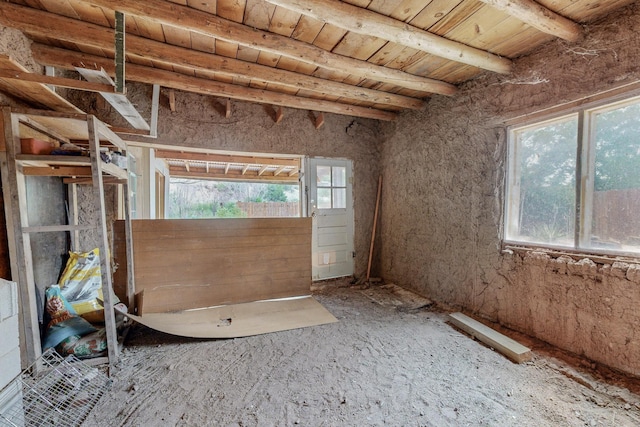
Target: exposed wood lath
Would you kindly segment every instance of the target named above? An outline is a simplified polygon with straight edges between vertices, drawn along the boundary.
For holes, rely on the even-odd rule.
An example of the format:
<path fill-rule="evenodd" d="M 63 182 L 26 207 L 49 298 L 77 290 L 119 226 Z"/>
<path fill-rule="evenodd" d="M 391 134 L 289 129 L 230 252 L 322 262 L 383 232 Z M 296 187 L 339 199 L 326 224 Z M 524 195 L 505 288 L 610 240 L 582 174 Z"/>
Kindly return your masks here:
<path fill-rule="evenodd" d="M 115 12 L 123 12 L 126 17 L 126 79 L 181 90 L 270 105 L 392 121 L 401 110 L 425 108 L 424 100 L 434 94 L 454 96 L 458 84 L 485 72 L 510 73 L 512 60 L 557 37 L 573 43 L 583 35 L 583 25 L 633 1 L 629 0 L 604 0 L 594 4 L 591 0 L 514 0 L 347 0 L 258 0 L 186 2 L 182 0 L 115 1 L 109 0 L 12 0 L 0 3 L 0 24 L 20 29 L 36 42 L 33 46 L 34 57 L 43 64 L 72 70 L 76 67 L 104 70 L 113 77 L 116 73 L 115 52 Z M 227 103 L 225 118 L 231 113 Z"/>

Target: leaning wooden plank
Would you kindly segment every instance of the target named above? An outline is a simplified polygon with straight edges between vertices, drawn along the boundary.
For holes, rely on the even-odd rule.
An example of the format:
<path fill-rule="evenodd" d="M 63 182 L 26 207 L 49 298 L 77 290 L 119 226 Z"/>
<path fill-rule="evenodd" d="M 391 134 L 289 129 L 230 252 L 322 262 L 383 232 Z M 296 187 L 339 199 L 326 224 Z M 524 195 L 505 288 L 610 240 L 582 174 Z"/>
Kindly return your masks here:
<path fill-rule="evenodd" d="M 140 316 L 123 313 L 135 321 L 156 330 L 174 335 L 197 338 L 232 338 L 249 336 L 338 322 L 336 318 L 318 302 L 312 296 L 293 299 L 261 301 L 170 313 L 153 313 Z"/>
<path fill-rule="evenodd" d="M 53 91 L 43 83 L 11 79 L 6 79 L 0 78 L 0 90 L 22 99 L 28 102 L 47 107 L 57 111 L 69 113 L 82 113 L 82 111 Z M 28 70 L 8 56 L 4 55 L 0 55 L 0 68 L 21 73 L 27 73 Z"/>
<path fill-rule="evenodd" d="M 532 356 L 531 350 L 512 339 L 465 315 L 461 313 L 453 313 L 449 315 L 449 319 L 452 324 L 500 352 L 516 363 L 520 363 L 531 360 Z"/>
<path fill-rule="evenodd" d="M 122 94 L 107 92 L 100 92 L 100 93 L 110 105 L 128 121 L 134 128 L 144 130 L 150 130 L 150 126 L 146 122 L 130 101 L 127 99 L 126 95 Z M 105 84 L 109 85 L 114 84 L 113 81 L 107 73 L 103 70 L 92 70 L 84 68 L 76 67 L 76 70 L 86 79 L 91 82 Z"/>

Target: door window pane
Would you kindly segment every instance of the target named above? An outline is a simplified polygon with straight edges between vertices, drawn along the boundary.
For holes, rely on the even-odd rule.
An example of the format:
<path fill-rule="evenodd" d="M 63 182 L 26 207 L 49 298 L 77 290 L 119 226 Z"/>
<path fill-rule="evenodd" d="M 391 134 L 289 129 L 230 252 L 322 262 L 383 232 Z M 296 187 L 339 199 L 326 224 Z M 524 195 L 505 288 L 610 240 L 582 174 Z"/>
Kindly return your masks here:
<path fill-rule="evenodd" d="M 332 167 L 332 171 L 333 179 L 332 186 L 335 187 L 345 187 L 346 185 L 346 168 L 344 167 Z"/>
<path fill-rule="evenodd" d="M 333 191 L 333 208 L 346 208 L 346 189 L 344 188 L 334 188 Z"/>
<path fill-rule="evenodd" d="M 322 187 L 331 187 L 331 166 L 317 166 L 317 186 Z"/>
<path fill-rule="evenodd" d="M 342 209 L 346 207 L 346 168 L 341 166 L 317 166 L 316 170 L 317 176 L 317 207 L 321 209 Z"/>
<path fill-rule="evenodd" d="M 332 205 L 332 197 L 331 192 L 332 194 L 331 188 L 317 188 L 317 207 L 320 209 L 331 209 Z"/>

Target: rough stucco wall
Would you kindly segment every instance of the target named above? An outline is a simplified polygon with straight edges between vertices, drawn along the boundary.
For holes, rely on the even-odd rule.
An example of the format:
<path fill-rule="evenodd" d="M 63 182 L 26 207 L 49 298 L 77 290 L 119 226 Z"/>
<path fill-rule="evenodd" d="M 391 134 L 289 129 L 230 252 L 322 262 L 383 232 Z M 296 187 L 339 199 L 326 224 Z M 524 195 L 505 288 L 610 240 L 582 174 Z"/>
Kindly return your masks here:
<path fill-rule="evenodd" d="M 351 159 L 354 165 L 354 182 L 353 186 L 355 225 L 355 274 L 358 278 L 366 272 L 378 177 L 380 149 L 379 122 L 371 120 L 325 113 L 325 124 L 319 129 L 315 129 L 306 111 L 284 108 L 284 119 L 277 125 L 261 105 L 232 101 L 232 113 L 230 118 L 224 118 L 217 112 L 215 105 L 224 102 L 213 97 L 176 91 L 176 112 L 171 112 L 168 105 L 168 95 L 162 90 L 161 96 L 158 131 L 158 138 L 150 141 L 158 144 L 242 152 L 288 154 Z M 150 117 L 151 86 L 128 83 L 128 96 L 144 117 Z M 124 125 L 109 106 L 97 110 L 99 103 L 83 94 L 83 99 L 72 97 L 71 101 L 108 123 Z"/>
<path fill-rule="evenodd" d="M 640 26 L 640 5 L 636 4 L 601 22 L 588 26 L 586 38 L 573 46 L 558 40 L 516 62 L 514 74 L 507 76 L 485 75 L 463 86 L 459 94 L 451 98 L 433 97 L 424 111 L 404 113 L 397 123 L 385 126 L 382 167 L 384 178 L 381 230 L 382 237 L 381 270 L 385 279 L 411 288 L 441 302 L 456 306 L 599 362 L 635 375 L 640 375 L 640 338 L 634 334 L 640 323 L 636 308 L 640 302 L 640 279 L 637 266 L 595 264 L 589 260 L 554 259 L 539 253 L 524 255 L 501 253 L 502 214 L 505 147 L 505 130 L 496 123 L 638 80 L 640 76 L 640 35 L 634 30 Z"/>
<path fill-rule="evenodd" d="M 28 218 L 30 226 L 66 224 L 65 201 L 65 189 L 61 179 L 53 177 L 27 177 L 26 182 L 27 194 Z M 63 266 L 67 244 L 67 233 L 34 233 L 30 235 L 35 282 L 42 301 L 44 301 L 44 291 L 47 286 L 57 283 Z"/>
<path fill-rule="evenodd" d="M 26 184 L 28 210 L 27 214 L 30 225 L 45 225 L 62 224 L 66 221 L 64 202 L 65 198 L 62 180 L 58 178 L 43 178 L 27 177 Z M 37 233 L 31 235 L 31 241 L 34 270 L 34 276 L 40 295 L 44 295 L 44 288 L 51 284 L 56 283 L 62 266 L 62 260 L 66 250 L 67 241 L 64 233 Z M 30 49 L 31 41 L 24 36 L 20 31 L 6 27 L 0 26 L 0 54 L 5 54 L 31 71 L 41 73 L 43 68 L 33 60 Z M 15 99 L 0 93 L 0 105 L 19 106 L 24 105 Z M 3 260 L 8 263 L 8 259 Z"/>
<path fill-rule="evenodd" d="M 30 45 L 31 41 L 18 30 L 0 25 L 0 53 L 8 56 L 28 69 L 29 71 L 41 73 L 43 67 L 37 64 L 31 55 Z M 15 99 L 0 92 L 0 105 L 7 105 L 14 106 L 19 104 Z"/>

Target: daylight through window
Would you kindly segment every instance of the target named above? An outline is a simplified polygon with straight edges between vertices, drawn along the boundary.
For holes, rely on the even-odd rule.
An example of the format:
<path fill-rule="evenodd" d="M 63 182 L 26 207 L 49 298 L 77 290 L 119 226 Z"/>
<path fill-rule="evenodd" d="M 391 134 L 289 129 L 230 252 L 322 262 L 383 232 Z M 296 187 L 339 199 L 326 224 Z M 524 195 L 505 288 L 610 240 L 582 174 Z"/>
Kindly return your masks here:
<path fill-rule="evenodd" d="M 507 184 L 505 238 L 506 242 L 552 247 L 569 248 L 601 253 L 640 253 L 640 97 L 626 101 L 586 110 L 532 125 L 511 128 L 509 132 L 509 164 Z"/>

